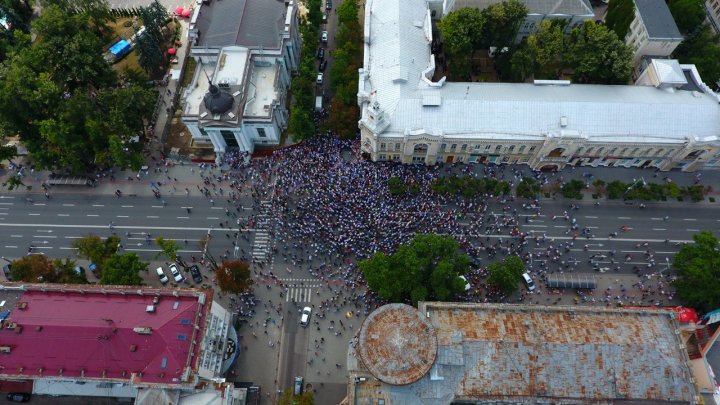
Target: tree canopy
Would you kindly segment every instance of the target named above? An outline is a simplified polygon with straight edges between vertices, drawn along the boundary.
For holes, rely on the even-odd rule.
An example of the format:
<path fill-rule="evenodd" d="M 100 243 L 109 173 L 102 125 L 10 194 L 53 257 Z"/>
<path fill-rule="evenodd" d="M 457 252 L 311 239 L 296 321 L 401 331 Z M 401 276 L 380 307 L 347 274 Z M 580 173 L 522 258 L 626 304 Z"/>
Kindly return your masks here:
<path fill-rule="evenodd" d="M 428 300 L 448 301 L 457 294 L 464 291 L 465 283 L 459 276 L 468 273 L 470 260 L 468 256 L 460 253 L 456 242 L 451 236 L 429 235 L 417 235 L 407 244 L 400 246 L 395 254 L 387 254 L 380 252 L 376 253 L 369 259 L 359 262 L 358 265 L 368 283 L 368 286 L 382 298 L 394 302 L 410 302 L 414 304 L 419 301 Z"/>
<path fill-rule="evenodd" d="M 668 5 L 670 11 L 676 24 L 681 32 L 686 33 L 691 32 L 700 26 L 704 22 L 706 15 L 704 8 L 704 0 L 669 0 Z"/>
<path fill-rule="evenodd" d="M 509 256 L 500 262 L 495 262 L 489 265 L 488 268 L 489 275 L 487 279 L 488 284 L 497 288 L 506 295 L 509 295 L 518 290 L 518 284 L 521 280 L 522 275 L 524 271 L 524 264 L 518 256 Z"/>
<path fill-rule="evenodd" d="M 597 24 L 592 21 L 587 21 L 581 26 L 573 29 L 568 40 L 567 59 L 568 66 L 574 70 L 574 81 L 582 83 L 605 84 L 627 84 L 631 76 L 632 70 L 632 60 L 633 52 L 631 47 L 627 45 L 612 31 L 608 30 L 606 26 Z"/>
<path fill-rule="evenodd" d="M 314 405 L 314 397 L 313 392 L 306 391 L 299 395 L 293 395 L 292 388 L 287 388 L 282 395 L 278 400 L 277 405 Z"/>
<path fill-rule="evenodd" d="M 605 26 L 619 37 L 623 41 L 635 16 L 635 9 L 634 0 L 610 0 L 607 11 L 605 22 Z"/>
<path fill-rule="evenodd" d="M 157 258 L 162 254 L 168 261 L 175 261 L 177 257 L 177 252 L 179 248 L 175 240 L 169 239 L 159 236 L 160 237 L 156 237 L 155 241 L 162 250 L 154 257 Z"/>
<path fill-rule="evenodd" d="M 692 34 L 688 35 L 682 43 L 674 50 L 673 57 L 678 59 L 680 63 L 689 64 L 694 64 L 704 82 L 712 86 L 720 80 L 720 36 L 715 33 L 708 25 L 704 25 Z"/>
<path fill-rule="evenodd" d="M 105 239 L 103 239 L 96 235 L 89 235 L 72 241 L 72 247 L 77 249 L 77 256 L 86 258 L 96 265 L 99 271 L 102 272 L 106 260 L 117 252 L 120 242 L 120 238 L 116 236 L 111 236 Z"/>
<path fill-rule="evenodd" d="M 441 35 L 445 54 L 450 61 L 449 68 L 453 75 L 464 78 L 470 77 L 470 57 L 474 50 L 480 47 L 483 37 L 483 33 L 484 17 L 479 9 L 471 7 L 464 7 L 449 13 L 436 25 Z"/>
<path fill-rule="evenodd" d="M 672 264 L 677 271 L 678 278 L 673 284 L 683 304 L 706 311 L 717 309 L 720 305 L 720 251 L 718 251 L 718 240 L 710 231 L 703 231 L 693 236 L 694 243 L 682 246 L 680 250 L 673 259 Z"/>
<path fill-rule="evenodd" d="M 10 272 L 14 281 L 20 281 L 38 283 L 53 283 L 76 284 L 81 284 L 88 283 L 85 275 L 75 272 L 76 262 L 69 259 L 58 259 L 50 260 L 44 255 L 28 255 L 12 262 L 10 268 Z"/>
<path fill-rule="evenodd" d="M 215 273 L 218 285 L 223 292 L 240 293 L 247 291 L 254 283 L 252 279 L 248 261 L 231 260 L 229 261 L 225 261 L 216 269 Z"/>
<path fill-rule="evenodd" d="M 528 9 L 524 4 L 517 0 L 508 0 L 501 3 L 494 4 L 482 10 L 482 14 L 484 18 L 482 41 L 481 45 L 487 48 L 494 46 L 500 49 L 507 47 L 511 47 L 515 42 L 520 27 L 527 15 Z"/>
<path fill-rule="evenodd" d="M 101 18 L 100 5 L 95 10 L 95 0 L 87 0 L 87 12 L 68 12 L 59 5 L 49 4 L 32 24 L 33 41 L 26 40 L 14 41 L 0 67 L 0 136 L 19 135 L 38 168 L 55 169 L 68 169 L 75 172 L 85 172 L 90 165 L 128 165 L 140 168 L 142 157 L 140 147 L 129 140 L 139 133 L 152 112 L 154 95 L 152 91 L 130 83 L 118 88 L 115 74 L 103 58 L 104 42 L 92 28 L 98 28 L 95 18 Z"/>
<path fill-rule="evenodd" d="M 136 253 L 126 253 L 124 254 L 114 254 L 105 261 L 100 280 L 100 284 L 117 285 L 141 285 L 143 280 L 139 273 L 141 271 L 147 270 L 148 263 L 142 262 Z"/>

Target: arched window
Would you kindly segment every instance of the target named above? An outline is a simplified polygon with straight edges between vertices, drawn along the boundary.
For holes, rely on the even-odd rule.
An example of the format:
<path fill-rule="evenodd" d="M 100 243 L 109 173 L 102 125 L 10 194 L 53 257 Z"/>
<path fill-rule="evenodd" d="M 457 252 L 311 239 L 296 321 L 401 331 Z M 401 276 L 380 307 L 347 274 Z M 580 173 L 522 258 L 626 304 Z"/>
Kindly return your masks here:
<path fill-rule="evenodd" d="M 513 152 L 515 148 L 515 145 L 510 145 L 508 149 L 510 151 L 508 152 Z"/>
<path fill-rule="evenodd" d="M 603 154 L 604 150 L 604 147 L 600 147 L 598 150 L 597 154 L 599 155 Z"/>
<path fill-rule="evenodd" d="M 520 154 L 521 153 L 524 153 L 524 151 L 526 147 L 525 145 L 521 145 L 519 149 Z"/>
<path fill-rule="evenodd" d="M 633 148 L 632 155 L 632 156 L 636 156 L 638 154 L 639 150 L 639 148 L 635 148 L 634 150 Z"/>
<path fill-rule="evenodd" d="M 652 150 L 652 148 L 648 148 L 643 154 L 643 156 L 650 156 L 652 153 L 653 148 Z"/>
<path fill-rule="evenodd" d="M 620 153 L 621 157 L 622 156 L 626 155 L 628 148 L 623 148 Z"/>
<path fill-rule="evenodd" d="M 500 152 L 500 151 L 502 147 L 502 145 L 497 145 L 495 149 L 495 152 Z"/>
<path fill-rule="evenodd" d="M 581 154 L 584 148 L 582 146 L 578 148 L 575 153 L 577 154 Z"/>
<path fill-rule="evenodd" d="M 664 149 L 659 149 L 655 152 L 655 156 L 660 156 L 662 154 L 663 150 Z"/>
<path fill-rule="evenodd" d="M 586 154 L 588 154 L 588 155 L 592 153 L 594 149 L 595 148 L 591 147 L 587 150 Z"/>

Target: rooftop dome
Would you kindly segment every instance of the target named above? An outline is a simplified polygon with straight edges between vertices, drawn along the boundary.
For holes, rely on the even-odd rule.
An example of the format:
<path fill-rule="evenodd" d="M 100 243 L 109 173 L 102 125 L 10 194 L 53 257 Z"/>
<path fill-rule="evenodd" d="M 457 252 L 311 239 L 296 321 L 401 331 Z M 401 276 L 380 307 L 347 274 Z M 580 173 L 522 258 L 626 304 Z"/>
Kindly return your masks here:
<path fill-rule="evenodd" d="M 208 92 L 204 97 L 204 104 L 211 114 L 215 115 L 224 113 L 232 108 L 234 101 L 233 97 L 229 94 L 220 90 L 216 85 L 211 84 Z"/>

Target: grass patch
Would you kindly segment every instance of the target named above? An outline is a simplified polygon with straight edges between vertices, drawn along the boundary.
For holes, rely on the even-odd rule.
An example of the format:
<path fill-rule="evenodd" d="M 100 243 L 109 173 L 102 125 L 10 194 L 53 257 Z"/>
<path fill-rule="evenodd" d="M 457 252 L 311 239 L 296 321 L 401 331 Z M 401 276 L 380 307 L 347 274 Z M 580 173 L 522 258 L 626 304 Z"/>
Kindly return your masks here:
<path fill-rule="evenodd" d="M 197 63 L 193 57 L 187 57 L 185 65 L 183 75 L 181 81 L 181 87 L 186 87 L 190 85 L 196 69 L 197 67 Z"/>

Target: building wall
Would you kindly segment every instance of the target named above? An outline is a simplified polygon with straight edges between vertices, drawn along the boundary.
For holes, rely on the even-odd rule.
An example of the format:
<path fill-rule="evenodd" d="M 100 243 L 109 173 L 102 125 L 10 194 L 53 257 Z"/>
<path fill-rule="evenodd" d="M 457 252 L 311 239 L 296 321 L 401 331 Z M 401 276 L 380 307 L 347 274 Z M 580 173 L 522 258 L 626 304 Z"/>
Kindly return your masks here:
<path fill-rule="evenodd" d="M 567 34 L 574 28 L 582 25 L 585 21 L 594 19 L 594 15 L 556 15 L 534 14 L 528 14 L 520 28 L 515 42 L 519 42 L 526 38 L 531 34 L 537 32 L 541 22 L 545 20 L 565 20 L 567 23 L 563 32 Z"/>
<path fill-rule="evenodd" d="M 720 148 L 715 146 L 687 143 L 605 143 L 597 142 L 581 137 L 551 137 L 521 140 L 485 139 L 478 137 L 451 138 L 426 134 L 417 134 L 402 136 L 398 134 L 383 134 L 376 138 L 368 129 L 361 125 L 361 151 L 370 155 L 372 161 L 397 161 L 406 164 L 466 163 L 525 164 L 535 169 L 562 168 L 566 166 L 644 167 L 664 170 L 679 169 L 685 171 L 692 171 L 702 168 L 720 167 Z"/>
<path fill-rule="evenodd" d="M 635 18 L 631 24 L 625 39 L 625 43 L 633 48 L 634 54 L 634 64 L 636 67 L 643 56 L 669 56 L 682 41 L 679 39 L 669 39 L 649 38 L 647 30 L 639 13 L 636 8 L 635 13 Z"/>
<path fill-rule="evenodd" d="M 704 4 L 707 15 L 711 25 L 717 33 L 720 33 L 720 0 L 707 0 Z"/>

